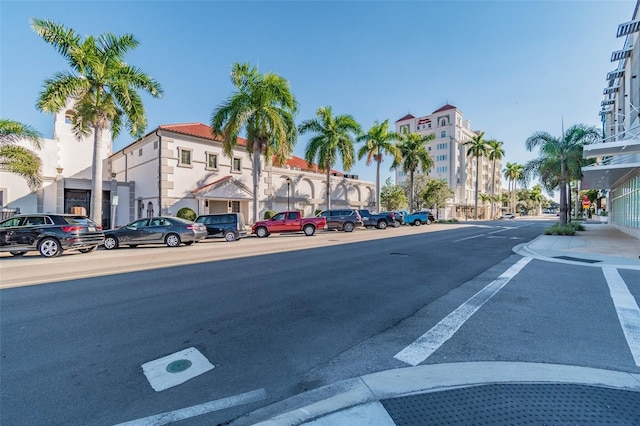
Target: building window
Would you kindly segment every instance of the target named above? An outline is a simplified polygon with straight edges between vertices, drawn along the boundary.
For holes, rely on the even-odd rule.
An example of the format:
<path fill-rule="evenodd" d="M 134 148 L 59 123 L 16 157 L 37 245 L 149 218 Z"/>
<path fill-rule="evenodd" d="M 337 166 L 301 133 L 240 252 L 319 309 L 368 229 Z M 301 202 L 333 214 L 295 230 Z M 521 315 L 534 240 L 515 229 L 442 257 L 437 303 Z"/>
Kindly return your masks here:
<path fill-rule="evenodd" d="M 153 217 L 154 215 L 154 209 L 153 204 L 152 202 L 148 202 L 147 207 L 147 217 Z"/>
<path fill-rule="evenodd" d="M 443 138 L 446 137 L 446 131 L 441 131 L 441 136 L 439 137 Z"/>
<path fill-rule="evenodd" d="M 441 126 L 446 126 L 450 124 L 450 118 L 447 114 L 447 116 L 443 116 L 438 118 L 438 125 Z"/>
<path fill-rule="evenodd" d="M 158 141 L 156 141 L 158 140 L 154 141 L 153 145 L 153 149 L 156 150 L 158 147 Z"/>
<path fill-rule="evenodd" d="M 400 132 L 398 133 L 409 133 L 410 131 L 410 125 L 408 124 L 404 125 L 401 125 L 400 128 Z"/>
<path fill-rule="evenodd" d="M 233 162 L 232 171 L 237 172 L 241 172 L 241 159 L 236 157 L 237 158 L 233 158 Z"/>
<path fill-rule="evenodd" d="M 441 144 L 437 144 L 437 149 L 447 149 L 448 147 L 448 143 L 439 143 Z"/>
<path fill-rule="evenodd" d="M 179 165 L 182 166 L 191 166 L 191 157 L 192 151 L 187 149 L 181 148 L 179 148 Z"/>
<path fill-rule="evenodd" d="M 439 173 L 446 173 L 448 168 L 447 166 L 440 166 L 436 168 L 436 172 Z"/>
<path fill-rule="evenodd" d="M 207 166 L 206 168 L 210 170 L 217 170 L 218 168 L 218 155 L 216 154 L 210 153 L 206 153 L 207 159 Z"/>
<path fill-rule="evenodd" d="M 5 199 L 6 191 L 5 189 L 0 189 L 0 209 L 2 209 L 4 208 L 6 203 Z"/>
<path fill-rule="evenodd" d="M 64 119 L 66 124 L 72 124 L 73 118 L 73 111 L 69 110 L 68 109 L 65 113 L 65 119 Z"/>
<path fill-rule="evenodd" d="M 445 161 L 447 160 L 447 156 L 446 154 L 444 155 L 437 155 L 436 157 L 436 161 Z"/>
<path fill-rule="evenodd" d="M 142 156 L 143 151 L 141 147 L 138 151 L 140 157 L 141 156 Z"/>
<path fill-rule="evenodd" d="M 138 218 L 142 218 L 144 213 L 144 203 L 142 199 L 139 199 L 138 202 Z"/>

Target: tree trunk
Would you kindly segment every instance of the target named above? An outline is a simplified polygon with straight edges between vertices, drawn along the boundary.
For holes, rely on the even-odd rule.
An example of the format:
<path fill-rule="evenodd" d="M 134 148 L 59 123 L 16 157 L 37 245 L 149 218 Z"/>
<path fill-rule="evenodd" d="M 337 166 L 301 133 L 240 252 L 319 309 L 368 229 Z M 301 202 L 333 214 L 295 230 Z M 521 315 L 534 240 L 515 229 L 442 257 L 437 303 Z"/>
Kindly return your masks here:
<path fill-rule="evenodd" d="M 496 215 L 495 214 L 495 165 L 496 161 L 494 158 L 493 163 L 492 173 L 491 194 L 491 215 L 490 219 L 494 219 Z"/>
<path fill-rule="evenodd" d="M 560 212 L 559 216 L 560 220 L 560 225 L 565 225 L 567 222 L 567 196 L 566 173 L 566 160 L 563 158 L 561 158 L 561 165 L 560 188 Z"/>
<path fill-rule="evenodd" d="M 331 186 L 330 182 L 331 170 L 330 164 L 326 164 L 325 166 L 327 171 L 326 180 L 327 180 L 326 185 L 326 194 L 327 210 L 331 209 L 331 199 L 330 201 Z"/>
<path fill-rule="evenodd" d="M 478 187 L 479 181 L 478 183 L 479 175 L 479 158 L 480 157 L 476 156 L 476 171 L 475 192 L 475 198 L 474 217 L 476 221 L 478 218 Z"/>
<path fill-rule="evenodd" d="M 377 164 L 376 181 L 376 212 L 379 213 L 381 208 L 380 203 L 380 193 L 381 189 L 380 184 L 380 171 L 381 161 L 381 157 L 379 154 L 376 159 Z"/>
<path fill-rule="evenodd" d="M 258 142 L 254 142 L 253 151 L 253 223 L 259 220 L 258 217 L 258 211 L 259 189 L 259 183 L 261 168 L 260 160 L 261 152 L 260 143 Z"/>
<path fill-rule="evenodd" d="M 94 143 L 92 177 L 92 186 L 90 206 L 90 218 L 99 225 L 103 227 L 102 218 L 102 182 L 103 166 L 101 154 L 102 148 L 102 144 L 101 142 L 103 129 L 99 126 L 94 126 Z"/>

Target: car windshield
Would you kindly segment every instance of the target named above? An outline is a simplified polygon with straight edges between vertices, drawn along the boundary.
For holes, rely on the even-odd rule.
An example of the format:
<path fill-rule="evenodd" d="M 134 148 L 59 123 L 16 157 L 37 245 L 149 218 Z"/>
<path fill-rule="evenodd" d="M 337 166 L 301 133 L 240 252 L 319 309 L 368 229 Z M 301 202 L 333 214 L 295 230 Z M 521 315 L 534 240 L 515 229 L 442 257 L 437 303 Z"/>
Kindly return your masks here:
<path fill-rule="evenodd" d="M 72 224 L 77 224 L 89 226 L 97 226 L 97 224 L 93 221 L 87 217 L 81 216 L 64 216 L 64 220 L 68 223 L 74 225 Z"/>

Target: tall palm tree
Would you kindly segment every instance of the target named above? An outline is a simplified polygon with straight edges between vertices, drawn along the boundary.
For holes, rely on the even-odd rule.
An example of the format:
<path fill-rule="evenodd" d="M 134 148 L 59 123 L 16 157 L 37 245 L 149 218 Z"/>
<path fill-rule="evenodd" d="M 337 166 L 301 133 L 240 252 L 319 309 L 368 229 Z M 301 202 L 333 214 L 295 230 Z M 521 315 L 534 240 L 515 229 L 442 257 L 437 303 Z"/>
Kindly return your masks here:
<path fill-rule="evenodd" d="M 515 214 L 515 194 L 517 187 L 517 182 L 523 179 L 524 175 L 524 166 L 520 164 L 516 163 L 507 163 L 504 172 L 504 176 L 509 182 L 508 191 L 509 189 L 510 198 L 511 212 Z"/>
<path fill-rule="evenodd" d="M 35 149 L 41 149 L 41 135 L 32 127 L 13 120 L 5 119 L 0 119 L 0 168 L 25 178 L 30 189 L 34 191 L 39 188 L 42 182 L 41 169 L 41 161 L 37 154 L 27 148 L 18 145 L 19 140 L 27 140 Z"/>
<path fill-rule="evenodd" d="M 370 165 L 373 159 L 376 163 L 376 211 L 380 213 L 380 167 L 384 154 L 389 154 L 396 160 L 400 158 L 400 153 L 398 148 L 393 142 L 398 140 L 398 135 L 394 132 L 389 132 L 389 121 L 388 119 L 381 123 L 375 121 L 373 126 L 369 129 L 367 133 L 362 135 L 357 138 L 357 142 L 365 142 L 358 151 L 358 159 L 362 159 L 365 155 L 367 158 L 366 165 Z"/>
<path fill-rule="evenodd" d="M 476 221 L 478 218 L 478 199 L 479 187 L 478 189 L 479 181 L 479 158 L 485 155 L 488 146 L 487 141 L 483 140 L 484 132 L 480 132 L 469 140 L 463 144 L 468 147 L 465 155 L 475 157 L 476 161 L 476 168 L 475 191 L 475 214 L 474 214 Z"/>
<path fill-rule="evenodd" d="M 261 172 L 261 161 L 260 157 L 263 153 L 266 161 L 275 156 L 275 163 L 280 166 L 292 152 L 297 138 L 297 131 L 294 120 L 298 107 L 297 101 L 291 92 L 288 81 L 273 73 L 260 74 L 257 69 L 246 63 L 236 63 L 232 65 L 231 80 L 238 90 L 234 93 L 214 111 L 211 120 L 211 125 L 214 136 L 222 137 L 224 153 L 232 158 L 232 152 L 237 143 L 239 133 L 244 129 L 247 137 L 247 150 L 252 153 L 253 167 L 253 222 L 258 220 L 259 177 Z"/>
<path fill-rule="evenodd" d="M 536 207 L 536 214 L 540 214 L 540 208 L 544 200 L 544 196 L 542 194 L 542 186 L 539 184 L 535 184 L 537 185 L 534 185 L 530 192 L 530 197 L 533 202 L 535 207 Z"/>
<path fill-rule="evenodd" d="M 492 199 L 495 199 L 495 184 L 496 162 L 502 159 L 505 153 L 503 146 L 503 142 L 491 139 L 491 140 L 487 141 L 487 157 L 492 163 L 492 174 L 491 195 Z M 496 214 L 494 210 L 495 204 L 492 200 L 491 209 L 491 218 L 494 218 Z"/>
<path fill-rule="evenodd" d="M 409 210 L 412 211 L 415 209 L 414 198 L 414 173 L 420 167 L 423 173 L 428 173 L 434 163 L 433 159 L 429 154 L 426 145 L 428 142 L 436 139 L 435 134 L 423 135 L 417 133 L 406 132 L 399 134 L 399 139 L 398 148 L 402 157 L 395 159 L 392 168 L 396 168 L 402 166 L 403 171 L 410 174 L 409 195 Z"/>
<path fill-rule="evenodd" d="M 582 149 L 584 145 L 595 142 L 600 139 L 600 131 L 595 127 L 582 124 L 579 124 L 569 127 L 560 138 L 554 137 L 546 132 L 536 132 L 529 137 L 525 143 L 527 150 L 532 151 L 535 147 L 539 148 L 539 157 L 559 162 L 560 166 L 559 184 L 560 194 L 560 222 L 562 226 L 567 223 L 567 214 L 568 210 L 567 195 L 567 182 L 569 178 L 570 168 L 569 159 L 574 159 L 570 162 L 575 164 L 575 160 L 582 157 Z"/>
<path fill-rule="evenodd" d="M 331 107 L 327 106 L 317 109 L 317 118 L 304 121 L 298 128 L 300 134 L 311 132 L 315 133 L 307 145 L 305 152 L 305 159 L 310 167 L 315 160 L 326 172 L 326 193 L 327 209 L 331 209 L 331 186 L 330 182 L 331 170 L 337 159 L 338 155 L 342 157 L 343 169 L 346 171 L 350 170 L 354 163 L 355 155 L 354 141 L 361 132 L 360 126 L 351 115 L 341 115 L 333 116 Z"/>
<path fill-rule="evenodd" d="M 126 63 L 124 57 L 127 52 L 137 47 L 139 43 L 131 33 L 119 36 L 109 33 L 102 34 L 98 37 L 88 36 L 83 38 L 73 30 L 48 20 L 32 19 L 32 30 L 56 49 L 68 62 L 71 71 L 56 73 L 52 78 L 46 79 L 37 102 L 37 107 L 40 111 L 55 113 L 63 109 L 70 98 L 73 103 L 71 119 L 75 136 L 79 139 L 92 133 L 94 138 L 92 172 L 92 183 L 90 215 L 95 222 L 102 225 L 102 132 L 111 129 L 112 140 L 118 136 L 123 126 L 128 128 L 132 137 L 139 137 L 143 135 L 147 122 L 142 99 L 138 91 L 143 91 L 156 98 L 162 95 L 161 85 L 139 69 Z"/>

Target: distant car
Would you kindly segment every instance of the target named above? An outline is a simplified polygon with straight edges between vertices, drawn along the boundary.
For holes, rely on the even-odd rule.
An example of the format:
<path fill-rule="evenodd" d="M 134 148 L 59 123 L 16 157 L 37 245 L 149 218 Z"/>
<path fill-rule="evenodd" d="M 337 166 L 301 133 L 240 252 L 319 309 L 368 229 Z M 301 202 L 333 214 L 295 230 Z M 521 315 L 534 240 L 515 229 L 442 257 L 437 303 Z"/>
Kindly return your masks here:
<path fill-rule="evenodd" d="M 198 216 L 195 220 L 196 223 L 204 224 L 207 230 L 207 238 L 218 237 L 222 237 L 228 242 L 236 241 L 247 236 L 246 226 L 244 217 L 242 213 L 218 213 L 214 214 L 207 214 Z"/>
<path fill-rule="evenodd" d="M 104 235 L 101 227 L 87 217 L 78 215 L 33 213 L 35 214 L 19 214 L 0 222 L 0 251 L 9 252 L 15 256 L 20 256 L 30 251 L 37 251 L 44 257 L 56 257 L 66 250 L 76 250 L 82 253 L 94 252 L 104 241 Z"/>
<path fill-rule="evenodd" d="M 381 212 L 381 214 L 388 214 L 392 215 L 394 219 L 398 224 L 399 225 L 403 225 L 405 224 L 404 220 L 404 216 L 403 212 L 399 211 L 384 211 L 386 212 Z"/>
<path fill-rule="evenodd" d="M 205 225 L 191 221 L 176 217 L 153 217 L 140 219 L 120 228 L 105 231 L 104 247 L 108 250 L 115 249 L 123 245 L 134 247 L 144 244 L 165 244 L 170 247 L 176 247 L 183 243 L 186 245 L 190 245 L 207 237 L 207 230 Z"/>
<path fill-rule="evenodd" d="M 515 215 L 512 213 L 504 213 L 497 219 L 515 219 Z"/>
<path fill-rule="evenodd" d="M 363 226 L 363 222 L 358 210 L 352 209 L 332 209 L 323 211 L 316 216 L 320 216 L 325 217 L 327 222 L 327 229 L 331 230 L 335 229 L 340 231 L 351 232 L 357 227 Z"/>

